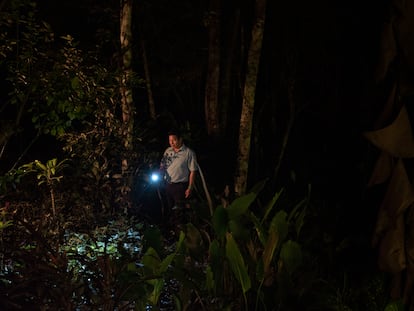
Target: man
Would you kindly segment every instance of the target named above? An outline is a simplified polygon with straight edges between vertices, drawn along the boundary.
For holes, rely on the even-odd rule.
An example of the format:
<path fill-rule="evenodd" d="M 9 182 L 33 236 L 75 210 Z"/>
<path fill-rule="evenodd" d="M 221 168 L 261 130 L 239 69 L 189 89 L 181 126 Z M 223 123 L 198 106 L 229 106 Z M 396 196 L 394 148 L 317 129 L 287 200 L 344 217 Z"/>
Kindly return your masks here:
<path fill-rule="evenodd" d="M 166 182 L 166 187 L 165 191 L 167 203 L 166 209 L 164 213 L 166 217 L 170 214 L 171 210 L 183 207 L 184 200 L 190 197 L 194 186 L 196 171 L 198 170 L 198 166 L 195 152 L 184 144 L 181 135 L 177 132 L 168 132 L 169 146 L 164 152 L 160 167 L 164 174 L 164 178 Z"/>

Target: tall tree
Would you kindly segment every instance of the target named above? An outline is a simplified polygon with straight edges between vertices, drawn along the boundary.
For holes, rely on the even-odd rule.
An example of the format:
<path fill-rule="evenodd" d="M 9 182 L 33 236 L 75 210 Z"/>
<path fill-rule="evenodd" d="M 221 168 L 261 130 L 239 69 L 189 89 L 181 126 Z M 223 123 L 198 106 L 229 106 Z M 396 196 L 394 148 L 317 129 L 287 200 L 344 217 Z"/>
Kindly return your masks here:
<path fill-rule="evenodd" d="M 120 96 L 121 94 L 122 126 L 122 134 L 125 151 L 122 161 L 122 174 L 123 182 L 122 193 L 126 196 L 130 191 L 131 182 L 130 180 L 128 156 L 131 152 L 133 147 L 133 134 L 134 120 L 133 115 L 134 111 L 132 89 L 132 78 L 133 74 L 132 65 L 132 12 L 133 0 L 120 0 L 120 36 L 121 58 L 122 58 L 121 67 Z"/>
<path fill-rule="evenodd" d="M 266 8 L 266 0 L 255 0 L 255 16 L 251 34 L 251 40 L 248 52 L 246 74 L 243 92 L 242 108 L 241 112 L 237 158 L 237 163 L 234 186 L 235 184 L 235 192 L 240 195 L 245 193 L 247 185 L 248 171 L 250 152 L 253 117 L 255 103 L 256 85 L 262 47 Z"/>

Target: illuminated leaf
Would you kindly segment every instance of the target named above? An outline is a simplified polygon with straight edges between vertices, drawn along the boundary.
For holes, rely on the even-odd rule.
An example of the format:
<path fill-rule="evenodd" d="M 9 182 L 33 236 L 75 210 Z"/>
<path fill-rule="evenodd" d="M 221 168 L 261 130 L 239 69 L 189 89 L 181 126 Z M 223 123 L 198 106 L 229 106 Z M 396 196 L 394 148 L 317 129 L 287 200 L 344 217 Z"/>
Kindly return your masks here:
<path fill-rule="evenodd" d="M 227 238 L 226 247 L 226 256 L 228 259 L 229 264 L 236 278 L 242 286 L 243 293 L 246 293 L 251 287 L 251 281 L 241 253 L 237 244 L 230 233 L 227 233 L 226 238 Z"/>
<path fill-rule="evenodd" d="M 36 166 L 40 169 L 44 171 L 47 171 L 47 169 L 45 165 L 38 160 L 35 160 L 34 162 Z"/>

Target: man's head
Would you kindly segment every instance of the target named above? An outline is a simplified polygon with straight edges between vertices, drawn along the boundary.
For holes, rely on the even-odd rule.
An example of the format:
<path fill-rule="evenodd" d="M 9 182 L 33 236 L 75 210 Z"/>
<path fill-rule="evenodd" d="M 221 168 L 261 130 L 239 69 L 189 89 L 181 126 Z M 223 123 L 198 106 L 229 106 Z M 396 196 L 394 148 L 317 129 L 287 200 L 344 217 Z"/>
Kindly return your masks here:
<path fill-rule="evenodd" d="M 183 140 L 179 132 L 175 131 L 170 131 L 168 134 L 169 142 L 170 146 L 175 149 L 179 149 L 182 145 L 183 144 Z"/>

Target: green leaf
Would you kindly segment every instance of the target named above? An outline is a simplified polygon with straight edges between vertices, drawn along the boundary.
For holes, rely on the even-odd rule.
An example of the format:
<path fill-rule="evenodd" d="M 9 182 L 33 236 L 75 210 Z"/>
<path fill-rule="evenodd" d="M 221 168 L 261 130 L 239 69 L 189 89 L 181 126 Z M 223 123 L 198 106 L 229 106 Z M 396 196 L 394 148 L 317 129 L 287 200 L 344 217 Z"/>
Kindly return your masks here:
<path fill-rule="evenodd" d="M 264 271 L 264 264 L 262 258 L 261 258 L 257 261 L 256 268 L 256 278 L 259 280 L 263 280 L 265 276 Z"/>
<path fill-rule="evenodd" d="M 280 260 L 282 260 L 284 266 L 289 274 L 293 273 L 298 267 L 302 262 L 302 253 L 300 245 L 296 242 L 291 240 L 289 240 L 283 244 L 282 247 L 280 255 Z"/>
<path fill-rule="evenodd" d="M 246 213 L 252 202 L 256 199 L 257 195 L 256 193 L 252 192 L 235 199 L 227 208 L 229 219 L 234 219 Z"/>
<path fill-rule="evenodd" d="M 251 212 L 249 216 L 254 225 L 254 227 L 257 233 L 257 235 L 262 245 L 265 246 L 267 239 L 267 234 L 264 227 L 263 226 L 259 221 L 257 217 L 252 213 Z"/>
<path fill-rule="evenodd" d="M 269 270 L 270 264 L 272 261 L 274 253 L 278 245 L 279 239 L 279 235 L 277 231 L 275 230 L 271 230 L 268 237 L 263 253 L 262 258 L 263 256 L 264 271 L 266 274 Z"/>
<path fill-rule="evenodd" d="M 61 100 L 59 100 L 57 106 L 57 110 L 60 112 L 64 112 L 66 107 L 66 102 Z"/>
<path fill-rule="evenodd" d="M 404 304 L 402 300 L 399 300 L 395 301 L 388 303 L 384 310 L 385 311 L 404 311 L 405 309 L 405 308 Z"/>
<path fill-rule="evenodd" d="M 154 306 L 157 305 L 160 295 L 164 286 L 164 279 L 156 279 L 152 281 L 153 289 L 153 290 L 149 297 L 149 299 L 150 303 Z"/>
<path fill-rule="evenodd" d="M 138 270 L 137 266 L 135 262 L 131 262 L 127 264 L 127 271 L 132 272 L 137 272 Z"/>
<path fill-rule="evenodd" d="M 62 126 L 58 126 L 57 129 L 57 135 L 59 136 L 64 134 L 65 132 L 65 128 Z"/>
<path fill-rule="evenodd" d="M 182 302 L 180 298 L 179 296 L 178 298 L 178 296 L 174 294 L 173 296 L 175 308 L 174 310 L 177 311 L 182 311 L 183 309 Z"/>
<path fill-rule="evenodd" d="M 37 167 L 43 171 L 47 171 L 47 169 L 45 165 L 38 160 L 35 160 L 34 162 L 36 166 Z"/>
<path fill-rule="evenodd" d="M 158 273 L 161 274 L 167 271 L 167 270 L 174 258 L 176 254 L 175 253 L 171 253 L 173 254 L 168 255 L 160 264 L 159 268 Z"/>
<path fill-rule="evenodd" d="M 207 266 L 206 271 L 206 286 L 207 290 L 211 293 L 214 292 L 215 286 L 214 277 L 213 272 L 211 266 Z"/>
<path fill-rule="evenodd" d="M 226 231 L 227 233 L 228 223 L 228 214 L 226 209 L 221 206 L 218 206 L 215 210 L 212 219 L 213 227 L 216 234 L 219 239 L 220 239 L 224 238 Z"/>
<path fill-rule="evenodd" d="M 50 97 L 47 99 L 47 106 L 51 106 L 54 101 L 54 98 Z"/>
<path fill-rule="evenodd" d="M 142 259 L 142 263 L 147 270 L 149 270 L 154 274 L 157 272 L 160 264 L 160 259 L 155 249 L 151 247 L 145 252 L 145 253 Z"/>
<path fill-rule="evenodd" d="M 70 125 L 71 124 L 70 121 L 74 120 L 76 116 L 76 115 L 73 111 L 69 111 L 68 113 L 67 111 L 67 115 L 70 120 L 69 123 L 66 124 Z"/>
<path fill-rule="evenodd" d="M 202 237 L 200 232 L 192 223 L 188 223 L 185 225 L 186 233 L 185 244 L 191 256 L 199 260 L 201 260 L 205 250 L 204 250 Z"/>
<path fill-rule="evenodd" d="M 308 185 L 308 194 L 306 198 L 297 203 L 293 210 L 290 213 L 288 218 L 288 222 L 290 223 L 294 220 L 296 236 L 299 236 L 302 228 L 304 224 L 306 215 L 306 211 L 309 201 L 310 194 L 311 190 L 311 185 Z"/>
<path fill-rule="evenodd" d="M 272 210 L 274 206 L 278 200 L 280 196 L 284 190 L 283 188 L 278 192 L 273 196 L 273 197 L 268 203 L 266 206 L 265 211 L 265 213 L 261 222 L 263 223 L 267 218 L 269 214 Z"/>
<path fill-rule="evenodd" d="M 287 213 L 283 210 L 276 213 L 272 220 L 269 228 L 269 232 L 273 231 L 271 230 L 276 230 L 279 234 L 279 241 L 284 241 L 287 236 L 288 232 L 288 230 Z"/>
<path fill-rule="evenodd" d="M 230 220 L 228 226 L 229 224 L 229 229 L 233 236 L 239 239 L 243 239 L 245 240 L 249 239 L 249 232 L 250 234 L 248 227 L 242 222 L 238 220 Z"/>
<path fill-rule="evenodd" d="M 13 225 L 13 221 L 12 220 L 8 220 L 6 221 L 0 221 L 0 230 L 6 229 L 6 228 L 11 226 Z"/>
<path fill-rule="evenodd" d="M 72 89 L 76 90 L 79 89 L 80 85 L 80 81 L 78 77 L 74 77 L 71 81 L 71 85 Z"/>
<path fill-rule="evenodd" d="M 236 278 L 239 282 L 242 287 L 243 293 L 244 295 L 251 287 L 251 281 L 241 253 L 238 246 L 233 237 L 231 233 L 226 233 L 226 256 L 228 259 L 229 264 Z"/>
<path fill-rule="evenodd" d="M 221 270 L 224 257 L 224 253 L 223 248 L 221 248 L 219 243 L 217 240 L 213 240 L 210 245 L 209 250 L 209 256 L 211 265 L 211 269 L 212 267 L 214 273 L 216 273 Z"/>
<path fill-rule="evenodd" d="M 180 250 L 181 250 L 185 240 L 185 235 L 183 231 L 180 231 L 180 233 L 179 238 L 176 244 L 176 248 L 175 253 L 176 253 Z"/>
<path fill-rule="evenodd" d="M 52 158 L 54 159 L 51 159 L 46 162 L 46 167 L 50 168 L 55 167 L 57 162 L 57 158 Z"/>

